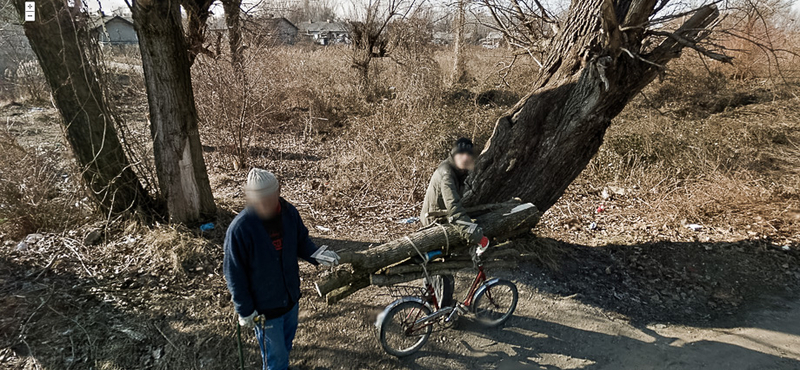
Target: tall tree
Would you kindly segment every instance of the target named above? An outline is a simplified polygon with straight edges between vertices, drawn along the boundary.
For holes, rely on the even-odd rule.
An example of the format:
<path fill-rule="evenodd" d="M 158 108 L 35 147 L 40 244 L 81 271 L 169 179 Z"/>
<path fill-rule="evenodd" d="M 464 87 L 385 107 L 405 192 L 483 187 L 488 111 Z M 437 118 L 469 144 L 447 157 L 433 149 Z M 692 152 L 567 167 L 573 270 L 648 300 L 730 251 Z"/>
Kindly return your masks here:
<path fill-rule="evenodd" d="M 393 21 L 406 18 L 415 7 L 416 0 L 366 0 L 361 3 L 355 3 L 352 16 L 357 20 L 352 20 L 348 23 L 352 45 L 351 67 L 357 71 L 360 85 L 363 91 L 369 92 L 370 76 L 370 66 L 373 59 L 385 57 L 389 51 L 389 39 L 386 33 L 389 26 Z"/>
<path fill-rule="evenodd" d="M 40 0 L 35 2 L 36 21 L 24 23 L 25 33 L 38 60 L 52 92 L 53 100 L 62 117 L 67 140 L 82 170 L 82 178 L 102 211 L 113 214 L 127 211 L 136 206 L 149 204 L 150 198 L 132 169 L 118 136 L 113 116 L 110 111 L 97 78 L 96 64 L 92 60 L 85 20 L 62 0 Z M 25 11 L 25 0 L 15 0 L 14 3 L 21 19 Z"/>
<path fill-rule="evenodd" d="M 144 0 L 134 0 L 131 7 L 139 40 L 149 107 L 149 115 L 157 175 L 162 194 L 165 198 L 171 222 L 191 223 L 213 215 L 216 210 L 204 160 L 198 129 L 198 119 L 191 79 L 191 66 L 196 52 L 190 53 L 190 46 L 197 47 L 198 41 L 185 37 L 182 25 L 180 4 L 176 1 Z M 192 11 L 204 14 L 208 9 L 204 0 L 199 8 Z M 188 32 L 190 36 L 198 33 Z"/>
<path fill-rule="evenodd" d="M 247 78 L 242 68 L 244 64 L 243 57 L 242 31 L 241 18 L 241 0 L 222 0 L 225 17 L 225 21 L 228 33 L 229 48 L 231 56 L 231 61 L 238 78 L 242 79 Z"/>
<path fill-rule="evenodd" d="M 453 24 L 454 40 L 454 65 L 451 76 L 451 85 L 457 85 L 462 84 L 468 80 L 466 65 L 465 54 L 464 52 L 466 15 L 466 0 L 457 0 L 457 10 Z"/>
<path fill-rule="evenodd" d="M 186 30 L 185 30 L 188 47 L 190 66 L 194 61 L 198 55 L 203 53 L 213 55 L 204 45 L 205 38 L 208 20 L 211 15 L 210 7 L 214 0 L 183 0 L 179 2 L 183 8 L 186 20 Z"/>
<path fill-rule="evenodd" d="M 531 92 L 497 122 L 490 140 L 476 162 L 476 167 L 469 180 L 473 190 L 466 198 L 466 203 L 479 204 L 519 197 L 535 204 L 542 212 L 552 206 L 598 151 L 610 122 L 640 90 L 654 79 L 668 61 L 678 56 L 684 47 L 694 48 L 712 58 L 728 62 L 728 57 L 705 49 L 698 43 L 708 34 L 706 30 L 720 14 L 714 5 L 703 6 L 688 16 L 676 16 L 670 19 L 687 18 L 677 30 L 668 32 L 663 20 L 657 26 L 651 17 L 669 1 L 663 0 L 657 6 L 657 0 L 573 0 L 568 13 L 554 38 L 550 40 L 542 67 L 535 81 Z"/>

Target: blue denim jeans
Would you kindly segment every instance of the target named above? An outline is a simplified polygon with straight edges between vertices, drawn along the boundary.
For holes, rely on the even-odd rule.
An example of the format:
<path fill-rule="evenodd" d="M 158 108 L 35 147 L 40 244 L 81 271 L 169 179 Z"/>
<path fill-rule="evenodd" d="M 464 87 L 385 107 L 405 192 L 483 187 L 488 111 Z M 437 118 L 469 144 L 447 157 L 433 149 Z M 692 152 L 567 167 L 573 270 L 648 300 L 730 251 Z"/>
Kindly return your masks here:
<path fill-rule="evenodd" d="M 255 333 L 260 349 L 262 360 L 262 370 L 287 370 L 289 365 L 289 355 L 298 325 L 298 301 L 292 310 L 280 317 L 255 324 Z"/>

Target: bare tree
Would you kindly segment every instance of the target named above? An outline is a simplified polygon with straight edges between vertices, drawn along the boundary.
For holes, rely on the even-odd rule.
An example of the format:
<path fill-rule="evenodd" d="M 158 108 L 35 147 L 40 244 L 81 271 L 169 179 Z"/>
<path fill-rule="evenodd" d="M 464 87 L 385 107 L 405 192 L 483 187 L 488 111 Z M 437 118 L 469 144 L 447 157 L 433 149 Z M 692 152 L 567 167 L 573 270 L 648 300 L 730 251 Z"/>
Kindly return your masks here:
<path fill-rule="evenodd" d="M 216 210 L 203 156 L 198 129 L 198 118 L 191 79 L 191 65 L 199 51 L 198 46 L 202 47 L 202 40 L 197 40 L 204 32 L 189 29 L 184 36 L 181 18 L 180 4 L 176 1 L 135 0 L 130 4 L 139 40 L 148 99 L 151 134 L 153 141 L 156 170 L 162 195 L 166 200 L 170 222 L 195 222 L 214 214 Z M 191 4 L 186 0 L 184 6 L 189 17 L 207 17 L 210 0 L 199 0 Z M 190 28 L 198 21 L 189 21 Z"/>
<path fill-rule="evenodd" d="M 225 15 L 225 23 L 227 28 L 229 47 L 231 57 L 231 61 L 236 71 L 240 72 L 242 79 L 246 78 L 242 70 L 243 62 L 243 55 L 241 11 L 242 0 L 222 0 L 222 3 Z"/>
<path fill-rule="evenodd" d="M 35 22 L 24 22 L 25 33 L 38 59 L 52 93 L 53 100 L 63 119 L 66 137 L 75 156 L 82 169 L 82 177 L 93 198 L 105 213 L 116 214 L 128 211 L 135 207 L 151 205 L 151 199 L 134 172 L 117 135 L 116 123 L 103 94 L 98 78 L 98 73 L 88 37 L 85 20 L 66 6 L 63 0 L 40 0 L 35 2 L 37 18 Z M 25 11 L 25 1 L 16 0 L 14 4 L 21 19 Z"/>
<path fill-rule="evenodd" d="M 185 30 L 188 47 L 190 65 L 193 64 L 197 56 L 202 53 L 209 54 L 214 54 L 204 47 L 205 36 L 208 20 L 211 14 L 209 9 L 214 0 L 182 0 L 180 3 L 186 15 L 186 30 Z M 159 1 L 157 0 L 145 0 L 148 1 Z"/>
<path fill-rule="evenodd" d="M 485 17 L 476 17 L 483 25 L 502 33 L 508 45 L 534 58 L 539 64 L 547 45 L 547 41 L 558 33 L 559 21 L 556 15 L 545 7 L 540 0 L 478 0 L 479 5 L 476 9 L 485 11 L 491 20 L 490 22 L 482 21 Z"/>
<path fill-rule="evenodd" d="M 638 92 L 664 70 L 666 63 L 679 56 L 683 48 L 691 48 L 713 59 L 729 61 L 728 57 L 701 43 L 720 14 L 715 5 L 706 5 L 683 14 L 660 18 L 656 16 L 669 0 L 573 0 L 567 13 L 555 27 L 556 33 L 549 41 L 539 74 L 534 79 L 531 92 L 498 120 L 490 139 L 477 161 L 475 170 L 469 179 L 472 189 L 465 199 L 468 204 L 484 204 L 517 197 L 533 203 L 543 212 L 553 205 L 596 153 L 612 120 Z M 668 28 L 679 19 L 685 19 L 677 29 Z"/>
<path fill-rule="evenodd" d="M 370 64 L 374 58 L 382 58 L 388 54 L 389 39 L 386 33 L 389 26 L 394 20 L 406 18 L 414 8 L 415 0 L 367 0 L 362 4 L 354 4 L 353 11 L 354 19 L 349 22 L 350 36 L 352 43 L 352 66 L 358 73 L 360 85 L 363 90 L 368 91 L 370 80 Z"/>
<path fill-rule="evenodd" d="M 451 85 L 458 85 L 468 81 L 468 76 L 466 66 L 466 62 L 464 52 L 466 17 L 466 12 L 467 0 L 457 0 L 457 8 L 453 25 L 454 39 L 454 65 L 451 76 Z"/>
<path fill-rule="evenodd" d="M 332 0 L 318 0 L 312 1 L 308 0 L 304 0 L 301 2 L 292 2 L 292 4 L 284 7 L 287 19 L 295 23 L 303 22 L 332 20 L 338 18 L 335 9 L 336 2 Z"/>

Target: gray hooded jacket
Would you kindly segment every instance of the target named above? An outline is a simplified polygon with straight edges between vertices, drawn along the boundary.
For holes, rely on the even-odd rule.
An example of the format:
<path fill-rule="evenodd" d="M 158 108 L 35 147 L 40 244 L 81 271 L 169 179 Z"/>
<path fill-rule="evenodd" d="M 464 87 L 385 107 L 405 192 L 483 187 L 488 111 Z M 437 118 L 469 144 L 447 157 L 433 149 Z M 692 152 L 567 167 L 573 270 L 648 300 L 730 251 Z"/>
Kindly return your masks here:
<path fill-rule="evenodd" d="M 473 222 L 462 205 L 462 198 L 464 193 L 466 173 L 457 169 L 452 162 L 452 158 L 441 162 L 433 174 L 427 189 L 420 217 L 421 222 L 425 226 L 435 222 L 443 223 L 460 221 Z M 473 232 L 469 233 L 465 225 L 457 224 L 463 237 L 476 245 L 484 235 L 479 227 Z"/>

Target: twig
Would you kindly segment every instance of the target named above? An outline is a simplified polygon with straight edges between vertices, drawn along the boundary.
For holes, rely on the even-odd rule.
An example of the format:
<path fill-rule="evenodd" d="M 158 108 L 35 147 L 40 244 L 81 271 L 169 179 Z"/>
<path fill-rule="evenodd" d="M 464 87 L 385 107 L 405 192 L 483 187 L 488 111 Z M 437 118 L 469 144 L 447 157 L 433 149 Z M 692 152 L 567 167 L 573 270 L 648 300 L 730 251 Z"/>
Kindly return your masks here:
<path fill-rule="evenodd" d="M 31 284 L 32 283 L 38 280 L 54 263 L 60 254 L 56 253 L 51 259 L 45 267 L 39 272 L 35 278 L 31 280 Z M 25 277 L 29 277 L 33 274 L 32 273 L 27 276 Z"/>
<path fill-rule="evenodd" d="M 70 243 L 77 243 L 77 241 L 73 239 L 68 238 L 64 238 L 64 245 L 72 251 L 76 256 L 84 269 L 87 273 L 93 279 L 94 279 L 94 275 L 88 268 L 84 262 L 80 254 L 71 246 L 70 247 Z"/>
<path fill-rule="evenodd" d="M 52 311 L 63 318 L 68 319 L 77 325 L 84 333 L 86 335 L 90 353 L 94 353 L 95 347 L 94 342 L 91 336 L 84 326 L 79 323 L 78 321 L 71 317 L 67 317 L 67 316 L 48 305 L 48 309 Z"/>
<path fill-rule="evenodd" d="M 170 345 L 176 352 L 179 352 L 178 348 L 158 327 L 156 324 L 153 324 L 154 327 Z"/>
<path fill-rule="evenodd" d="M 649 34 L 671 38 L 683 46 L 688 47 L 697 51 L 709 58 L 729 64 L 732 63 L 733 57 L 718 53 L 704 48 L 700 46 L 695 42 L 687 39 L 675 33 L 651 30 L 649 30 L 648 33 Z"/>

